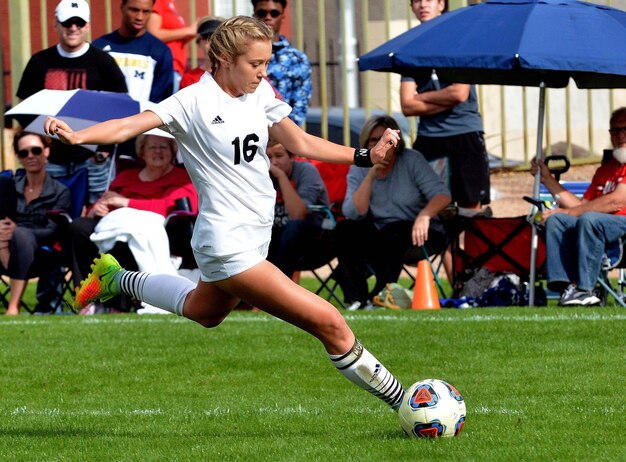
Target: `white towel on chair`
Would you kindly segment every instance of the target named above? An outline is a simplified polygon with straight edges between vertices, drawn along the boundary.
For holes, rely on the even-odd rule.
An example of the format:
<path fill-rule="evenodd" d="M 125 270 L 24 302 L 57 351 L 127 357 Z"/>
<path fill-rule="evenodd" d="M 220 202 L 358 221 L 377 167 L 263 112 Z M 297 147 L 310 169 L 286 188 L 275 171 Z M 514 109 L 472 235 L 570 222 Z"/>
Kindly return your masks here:
<path fill-rule="evenodd" d="M 168 238 L 164 225 L 164 217 L 156 213 L 126 207 L 112 211 L 100 220 L 90 238 L 98 247 L 101 252 L 107 252 L 112 249 L 117 241 L 127 243 L 137 263 L 139 271 L 146 271 L 173 274 L 178 274 L 170 259 L 170 251 Z"/>

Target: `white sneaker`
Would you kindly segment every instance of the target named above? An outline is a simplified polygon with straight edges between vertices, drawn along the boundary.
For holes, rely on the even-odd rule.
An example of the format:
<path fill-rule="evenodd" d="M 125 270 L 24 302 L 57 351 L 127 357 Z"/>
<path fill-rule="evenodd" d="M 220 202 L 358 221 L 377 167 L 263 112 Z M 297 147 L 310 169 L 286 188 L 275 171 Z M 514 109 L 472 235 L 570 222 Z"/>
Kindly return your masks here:
<path fill-rule="evenodd" d="M 570 286 L 565 291 L 559 302 L 559 306 L 572 306 L 576 305 L 589 306 L 600 304 L 601 300 L 591 290 L 587 291 L 578 289 L 578 288 Z M 570 287 L 572 288 L 570 291 Z"/>
<path fill-rule="evenodd" d="M 365 310 L 375 310 L 382 309 L 382 307 L 377 306 L 370 301 L 369 301 L 360 309 Z"/>
<path fill-rule="evenodd" d="M 355 301 L 345 308 L 347 312 L 348 311 L 355 311 L 361 309 L 362 305 L 361 302 L 357 301 Z"/>
<path fill-rule="evenodd" d="M 364 304 L 358 301 L 351 303 L 347 308 L 346 306 L 346 311 L 367 310 L 374 310 L 379 308 L 372 303 L 373 302 L 368 301 Z"/>

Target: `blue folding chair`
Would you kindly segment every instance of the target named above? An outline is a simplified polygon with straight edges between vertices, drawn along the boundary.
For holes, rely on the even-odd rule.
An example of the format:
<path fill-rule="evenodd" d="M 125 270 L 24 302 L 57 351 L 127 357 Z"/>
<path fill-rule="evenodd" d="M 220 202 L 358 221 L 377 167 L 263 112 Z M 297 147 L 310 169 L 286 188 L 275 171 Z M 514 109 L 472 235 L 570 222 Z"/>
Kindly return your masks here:
<path fill-rule="evenodd" d="M 604 258 L 600 275 L 597 281 L 599 285 L 599 297 L 605 306 L 608 302 L 608 295 L 612 296 L 617 304 L 626 308 L 626 258 L 623 258 L 626 251 L 626 236 L 623 236 L 618 243 L 608 250 Z M 549 156 L 545 161 L 555 160 L 564 162 L 564 166 L 553 172 L 556 178 L 563 187 L 580 198 L 588 188 L 591 182 L 587 181 L 560 181 L 559 175 L 567 171 L 570 165 L 568 159 L 563 156 Z M 547 201 L 551 202 L 553 198 L 543 183 L 540 187 L 540 201 Z M 609 277 L 609 272 L 614 269 L 619 270 L 615 288 Z M 603 152 L 602 164 L 606 162 L 612 158 L 612 150 L 608 149 Z M 548 298 L 558 298 L 558 294 L 548 291 Z"/>
<path fill-rule="evenodd" d="M 42 273 L 42 268 L 54 267 L 53 274 L 46 274 L 49 285 L 41 290 L 52 290 L 56 292 L 53 308 L 54 312 L 59 313 L 67 311 L 74 312 L 71 303 L 65 303 L 66 294 L 73 294 L 73 286 L 71 278 L 69 265 L 65 262 L 64 253 L 59 241 L 51 246 L 43 246 L 38 249 L 35 262 L 29 274 L 30 278 L 39 277 Z M 84 207 L 88 191 L 88 174 L 86 169 L 80 169 L 70 175 L 61 177 L 55 177 L 56 180 L 64 184 L 70 190 L 71 200 L 70 210 L 53 210 L 48 212 L 49 218 L 57 223 L 58 227 L 57 235 L 62 235 L 64 228 L 68 226 L 71 220 L 80 216 Z M 6 280 L 0 278 L 0 302 L 6 307 L 8 303 L 9 286 Z M 31 313 L 36 309 L 27 305 L 22 300 L 22 308 Z M 24 175 L 23 169 L 19 169 L 15 172 L 15 176 Z M 7 175 L 4 170 L 0 174 Z"/>

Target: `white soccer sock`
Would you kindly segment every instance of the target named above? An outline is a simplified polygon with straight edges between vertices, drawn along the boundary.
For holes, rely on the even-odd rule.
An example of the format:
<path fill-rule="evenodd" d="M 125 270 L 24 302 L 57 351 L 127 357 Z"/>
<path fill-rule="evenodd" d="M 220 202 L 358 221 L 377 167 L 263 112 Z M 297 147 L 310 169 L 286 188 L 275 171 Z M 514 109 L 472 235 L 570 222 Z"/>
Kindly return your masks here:
<path fill-rule="evenodd" d="M 196 288 L 196 284 L 188 279 L 179 275 L 161 274 L 155 274 L 143 272 L 125 271 L 120 278 L 120 288 L 123 293 L 134 298 L 183 317 L 183 310 L 184 304 L 187 294 Z"/>
<path fill-rule="evenodd" d="M 354 345 L 347 353 L 340 355 L 329 355 L 330 359 L 338 370 L 349 380 L 355 384 L 371 393 L 388 404 L 394 409 L 397 409 L 401 403 L 404 391 L 402 386 L 392 374 L 370 353 L 361 344 L 357 339 Z"/>

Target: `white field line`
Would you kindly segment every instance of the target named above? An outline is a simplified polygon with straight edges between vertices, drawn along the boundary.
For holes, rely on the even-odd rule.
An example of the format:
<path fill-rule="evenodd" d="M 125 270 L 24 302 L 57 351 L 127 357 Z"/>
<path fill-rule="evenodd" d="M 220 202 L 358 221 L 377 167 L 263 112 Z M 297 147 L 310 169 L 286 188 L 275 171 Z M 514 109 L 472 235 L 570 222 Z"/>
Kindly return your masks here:
<path fill-rule="evenodd" d="M 206 409 L 176 409 L 164 410 L 159 408 L 153 409 L 84 409 L 78 410 L 54 408 L 32 408 L 25 406 L 18 407 L 6 413 L 12 417 L 29 416 L 38 416 L 56 418 L 110 417 L 114 418 L 151 417 L 168 417 L 203 416 L 208 417 L 276 415 L 285 416 L 294 415 L 317 416 L 325 414 L 320 408 L 307 408 L 300 405 L 289 407 L 281 407 L 276 404 L 275 406 L 255 408 L 257 409 L 242 408 L 232 409 L 228 407 L 217 407 Z M 468 415 L 523 415 L 527 413 L 525 409 L 511 409 L 503 407 L 490 407 L 483 405 L 468 409 Z M 601 408 L 569 409 L 570 412 L 579 411 L 585 414 L 596 414 L 608 416 L 624 415 L 624 407 L 615 407 L 611 406 Z M 388 407 L 374 406 L 370 408 L 360 407 L 353 409 L 354 413 L 365 415 L 382 415 L 392 412 Z"/>
<path fill-rule="evenodd" d="M 271 415 L 322 415 L 323 411 L 318 408 L 308 408 L 298 405 L 291 407 L 281 407 L 277 404 L 269 407 L 261 407 L 256 409 L 242 408 L 217 407 L 208 409 L 174 409 L 166 410 L 158 408 L 154 409 L 83 409 L 79 410 L 54 408 L 34 408 L 22 406 L 7 412 L 11 417 L 30 416 L 39 416 L 56 418 L 99 417 L 109 417 L 113 418 L 126 417 L 153 417 L 157 416 L 166 417 L 174 417 L 195 416 L 218 417 L 231 415 L 236 416 Z M 378 415 L 393 412 L 385 407 L 373 407 L 354 409 L 358 414 Z"/>
<path fill-rule="evenodd" d="M 626 321 L 626 313 L 611 314 L 591 313 L 567 313 L 523 315 L 512 315 L 490 314 L 486 308 L 483 313 L 479 313 L 467 316 L 452 316 L 442 313 L 423 313 L 407 316 L 401 316 L 386 314 L 348 314 L 344 316 L 349 322 L 375 322 L 414 323 L 435 322 L 439 323 L 450 322 L 454 323 L 475 322 L 513 321 L 520 322 L 532 322 L 591 321 Z M 125 315 L 85 316 L 80 318 L 80 322 L 86 324 L 137 324 L 185 323 L 189 321 L 181 317 L 170 315 L 147 316 Z M 14 326 L 35 325 L 52 325 L 68 323 L 76 323 L 76 317 L 70 316 L 66 319 L 54 319 L 54 323 L 50 323 L 46 317 L 24 317 L 17 319 L 0 319 L 0 328 L 9 328 Z M 248 315 L 233 313 L 224 322 L 254 323 L 283 322 L 268 315 Z"/>
<path fill-rule="evenodd" d="M 11 417 L 26 416 L 63 417 L 108 417 L 163 416 L 167 417 L 176 416 L 202 415 L 210 417 L 252 415 L 320 415 L 324 413 L 318 408 L 308 409 L 300 405 L 293 407 L 280 407 L 276 405 L 272 407 L 263 407 L 256 409 L 233 409 L 226 407 L 217 407 L 210 409 L 203 409 L 194 410 L 186 409 L 165 411 L 159 408 L 155 409 L 89 409 L 77 410 L 53 408 L 31 408 L 24 406 L 16 408 L 10 412 Z M 511 410 L 503 408 L 492 409 L 485 407 L 480 407 L 471 411 L 476 414 L 489 414 L 520 415 L 525 412 L 521 410 Z M 366 408 L 360 407 L 353 412 L 364 415 L 377 415 L 390 413 L 390 409 L 379 407 Z"/>
<path fill-rule="evenodd" d="M 518 409 L 496 408 L 491 408 L 484 406 L 478 406 L 478 407 L 471 409 L 468 413 L 478 414 L 483 415 L 522 415 L 525 413 L 524 410 Z"/>
<path fill-rule="evenodd" d="M 537 322 L 570 321 L 607 321 L 626 320 L 626 313 L 622 314 L 599 314 L 595 313 L 583 314 L 576 314 L 572 313 L 568 314 L 540 315 L 496 315 L 484 313 L 468 316 L 430 315 L 424 318 L 416 316 L 408 318 L 389 315 L 357 316 L 359 315 L 346 315 L 345 318 L 351 321 L 379 321 L 414 322 L 418 323 L 425 322 L 481 322 L 504 321 Z"/>

